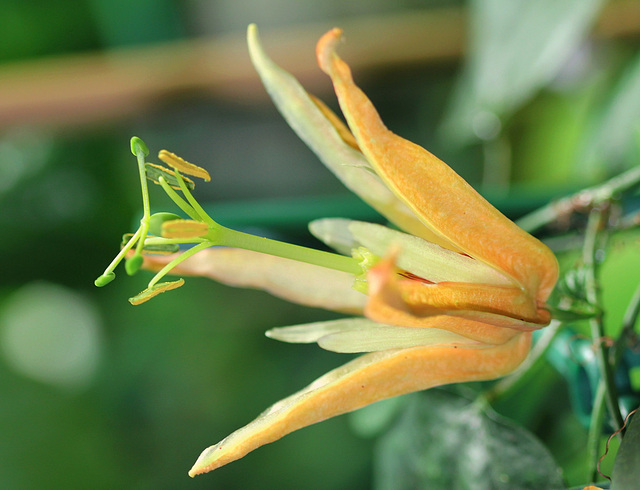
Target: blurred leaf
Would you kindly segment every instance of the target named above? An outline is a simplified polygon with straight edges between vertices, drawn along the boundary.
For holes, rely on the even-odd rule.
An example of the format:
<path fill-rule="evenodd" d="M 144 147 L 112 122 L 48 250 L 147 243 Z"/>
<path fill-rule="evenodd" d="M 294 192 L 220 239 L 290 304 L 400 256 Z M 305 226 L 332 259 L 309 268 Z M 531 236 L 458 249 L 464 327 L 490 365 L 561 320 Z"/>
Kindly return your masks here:
<path fill-rule="evenodd" d="M 619 170 L 628 167 L 637 161 L 637 142 L 640 131 L 640 54 L 627 65 L 619 81 L 613 89 L 608 101 L 594 119 L 590 131 L 585 132 L 581 149 L 578 153 L 576 170 L 581 173 L 587 172 L 594 177 L 603 177 L 603 170 Z"/>
<path fill-rule="evenodd" d="M 373 437 L 378 435 L 388 428 L 410 399 L 409 397 L 394 397 L 366 406 L 349 414 L 349 421 L 351 429 L 359 436 L 365 438 Z"/>
<path fill-rule="evenodd" d="M 634 415 L 630 420 L 628 428 L 620 446 L 613 470 L 611 490 L 622 490 L 626 489 L 637 488 L 640 477 L 640 418 Z"/>
<path fill-rule="evenodd" d="M 598 14 L 603 1 L 599 0 L 541 0 L 534 2 L 526 0 L 474 0 L 470 2 L 471 26 L 470 54 L 467 65 L 453 98 L 452 106 L 443 126 L 446 135 L 457 144 L 465 144 L 475 139 L 493 139 L 500 131 L 502 118 L 511 114 L 558 74 L 576 51 Z"/>
<path fill-rule="evenodd" d="M 378 489 L 403 489 L 428 488 L 432 490 L 457 488 L 474 489 L 564 489 L 560 470 L 547 450 L 531 433 L 487 408 L 441 390 L 431 390 L 412 397 L 399 421 L 381 440 L 377 448 L 375 483 Z"/>
<path fill-rule="evenodd" d="M 600 266 L 601 301 L 604 312 L 605 335 L 616 338 L 620 333 L 625 312 L 631 300 L 640 278 L 640 254 L 638 254 L 638 245 L 640 241 L 640 227 L 630 229 L 613 234 L 609 241 L 604 262 Z"/>

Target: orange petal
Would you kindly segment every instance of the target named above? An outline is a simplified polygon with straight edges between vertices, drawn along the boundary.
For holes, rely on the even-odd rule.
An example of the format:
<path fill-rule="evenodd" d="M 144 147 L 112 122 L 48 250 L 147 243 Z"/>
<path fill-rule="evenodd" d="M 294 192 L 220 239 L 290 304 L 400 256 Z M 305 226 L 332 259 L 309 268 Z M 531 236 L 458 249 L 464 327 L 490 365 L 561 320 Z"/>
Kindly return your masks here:
<path fill-rule="evenodd" d="M 216 445 L 210 447 L 202 453 L 189 473 L 192 476 L 210 471 L 242 457 L 260 446 L 274 441 L 293 431 L 387 398 L 450 383 L 494 379 L 512 371 L 526 358 L 530 345 L 530 333 L 520 333 L 504 345 L 482 348 L 466 348 L 447 345 L 388 350 L 364 355 L 326 374 L 301 391 L 275 404 L 251 423 L 235 432 Z"/>
<path fill-rule="evenodd" d="M 353 314 L 361 314 L 366 300 L 365 295 L 352 289 L 353 276 L 350 274 L 292 260 L 241 249 L 216 247 L 199 252 L 172 269 L 171 274 L 199 276 L 207 277 L 232 286 L 263 289 L 274 295 L 300 304 Z M 158 270 L 172 260 L 176 256 L 145 256 L 144 268 Z"/>
<path fill-rule="evenodd" d="M 418 292 L 433 291 L 433 289 L 425 290 L 427 285 L 414 280 L 408 280 L 398 276 L 392 258 L 382 260 L 368 272 L 368 301 L 364 313 L 370 319 L 381 323 L 414 328 L 438 328 L 451 331 L 477 341 L 492 344 L 503 343 L 515 336 L 519 330 L 531 330 L 541 327 L 537 324 L 530 324 L 517 319 L 491 312 L 457 308 L 446 295 L 432 299 L 421 295 L 414 299 L 406 291 L 415 287 Z M 474 295 L 476 289 L 480 289 L 484 286 L 475 284 L 470 292 Z M 488 301 L 494 301 L 490 295 Z M 521 290 L 512 289 L 517 292 Z"/>
<path fill-rule="evenodd" d="M 502 271 L 513 278 L 527 290 L 533 292 L 541 302 L 546 300 L 557 280 L 557 262 L 551 251 L 543 244 L 519 228 L 493 207 L 447 165 L 426 150 L 394 134 L 386 128 L 370 100 L 354 83 L 349 66 L 336 55 L 335 48 L 340 39 L 341 31 L 333 28 L 320 39 L 317 46 L 318 64 L 331 77 L 342 110 L 361 150 L 377 173 L 395 194 L 409 206 L 429 230 L 451 244 L 449 248 L 462 251 Z"/>

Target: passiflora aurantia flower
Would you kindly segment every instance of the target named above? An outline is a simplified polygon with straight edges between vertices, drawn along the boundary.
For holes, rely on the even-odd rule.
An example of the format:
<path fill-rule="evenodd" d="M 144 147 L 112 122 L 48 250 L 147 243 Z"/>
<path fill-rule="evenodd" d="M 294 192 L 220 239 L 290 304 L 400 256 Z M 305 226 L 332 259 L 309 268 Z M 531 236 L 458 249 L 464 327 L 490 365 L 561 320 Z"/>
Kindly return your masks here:
<path fill-rule="evenodd" d="M 448 383 L 494 379 L 513 371 L 530 352 L 531 331 L 546 326 L 551 319 L 545 303 L 558 277 L 557 261 L 549 249 L 502 215 L 442 161 L 424 149 L 388 131 L 367 96 L 354 84 L 349 67 L 335 52 L 342 31 L 333 28 L 317 43 L 317 58 L 321 69 L 331 77 L 347 125 L 268 58 L 260 46 L 255 26 L 249 26 L 248 39 L 251 58 L 270 96 L 293 129 L 346 186 L 382 214 L 395 228 L 344 219 L 324 219 L 311 223 L 310 232 L 342 254 L 340 264 L 302 258 L 297 252 L 291 254 L 235 239 L 217 239 L 225 235 L 210 218 L 193 213 L 210 227 L 199 231 L 192 223 L 171 225 L 172 234 L 198 231 L 196 253 L 175 265 L 173 272 L 185 275 L 204 275 L 232 285 L 263 288 L 275 294 L 306 305 L 327 308 L 356 315 L 341 320 L 273 329 L 266 335 L 285 342 L 317 343 L 326 350 L 365 354 L 317 379 L 305 388 L 273 405 L 255 420 L 203 452 L 191 470 L 192 476 L 218 468 L 295 430 L 387 398 Z M 145 257 L 146 268 L 160 268 L 171 259 Z M 228 247 L 205 248 L 218 243 Z"/>

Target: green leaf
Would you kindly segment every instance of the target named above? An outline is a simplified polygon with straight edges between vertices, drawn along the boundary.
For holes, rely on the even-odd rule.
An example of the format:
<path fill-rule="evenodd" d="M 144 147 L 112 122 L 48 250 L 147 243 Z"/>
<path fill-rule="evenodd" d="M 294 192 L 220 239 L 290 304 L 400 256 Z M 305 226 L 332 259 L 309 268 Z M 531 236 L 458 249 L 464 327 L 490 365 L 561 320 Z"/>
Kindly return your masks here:
<path fill-rule="evenodd" d="M 604 168 L 629 168 L 637 162 L 637 140 L 640 129 L 640 54 L 635 59 L 630 61 L 620 79 L 609 95 L 608 99 L 595 115 L 592 121 L 590 130 L 585 133 L 581 148 L 576 159 L 578 172 L 586 172 L 593 177 L 601 177 Z"/>
<path fill-rule="evenodd" d="M 635 414 L 630 419 L 629 424 L 624 437 L 621 443 L 613 469 L 611 490 L 623 490 L 637 488 L 640 480 L 640 418 Z"/>
<path fill-rule="evenodd" d="M 427 488 L 431 490 L 464 488 L 469 489 L 564 489 L 561 471 L 546 448 L 531 433 L 488 408 L 442 390 L 431 390 L 413 396 L 396 424 L 380 441 L 376 450 L 376 456 L 374 482 L 377 489 L 404 489 Z"/>
<path fill-rule="evenodd" d="M 493 139 L 500 131 L 502 119 L 508 116 L 529 100 L 541 88 L 548 84 L 560 71 L 588 33 L 603 4 L 603 0 L 535 0 L 475 0 L 470 2 L 471 24 L 470 54 L 461 80 L 454 95 L 452 106 L 444 125 L 445 134 L 460 145 L 476 139 Z"/>

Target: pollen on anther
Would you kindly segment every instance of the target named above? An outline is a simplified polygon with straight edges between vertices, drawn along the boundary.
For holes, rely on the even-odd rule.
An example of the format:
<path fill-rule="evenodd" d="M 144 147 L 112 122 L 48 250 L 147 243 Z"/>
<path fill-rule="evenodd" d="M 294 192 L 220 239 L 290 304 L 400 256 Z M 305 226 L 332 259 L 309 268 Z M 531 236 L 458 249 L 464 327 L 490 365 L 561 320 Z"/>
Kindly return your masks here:
<path fill-rule="evenodd" d="M 210 181 L 211 179 L 209 173 L 204 169 L 187 161 L 175 154 L 166 150 L 161 150 L 158 155 L 158 158 L 166 164 L 180 172 L 197 177 L 201 178 L 206 181 Z"/>

